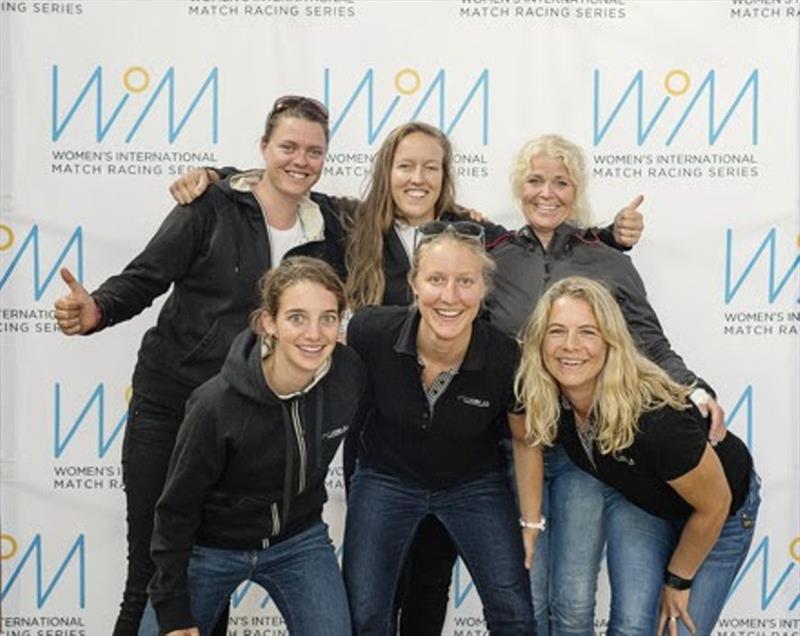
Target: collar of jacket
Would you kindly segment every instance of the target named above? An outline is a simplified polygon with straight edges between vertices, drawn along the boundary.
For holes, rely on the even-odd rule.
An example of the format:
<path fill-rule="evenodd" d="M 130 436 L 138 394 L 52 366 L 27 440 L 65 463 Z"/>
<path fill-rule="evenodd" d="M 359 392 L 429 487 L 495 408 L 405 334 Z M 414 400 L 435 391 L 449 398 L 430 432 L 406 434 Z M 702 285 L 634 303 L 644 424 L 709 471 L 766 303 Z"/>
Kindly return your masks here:
<path fill-rule="evenodd" d="M 596 232 L 592 229 L 581 229 L 567 222 L 563 223 L 554 231 L 553 236 L 546 251 L 550 253 L 562 253 L 568 250 L 576 243 L 582 243 L 595 244 L 599 242 Z M 517 237 L 524 244 L 529 246 L 538 247 L 545 251 L 540 241 L 533 230 L 530 225 L 526 225 L 517 232 Z"/>
<path fill-rule="evenodd" d="M 486 357 L 487 342 L 486 325 L 483 320 L 476 318 L 472 324 L 472 333 L 466 354 L 459 369 L 470 371 L 479 371 L 484 368 Z M 418 360 L 418 356 L 416 340 L 421 318 L 419 310 L 411 308 L 401 326 L 400 331 L 393 348 L 396 353 L 412 356 L 414 360 Z"/>
<path fill-rule="evenodd" d="M 306 394 L 326 376 L 331 367 L 332 352 L 330 357 L 326 358 L 322 364 L 315 372 L 309 384 L 297 391 L 287 394 L 274 393 L 281 400 L 288 400 Z M 262 361 L 272 354 L 269 347 L 264 338 L 260 338 L 260 351 Z"/>
<path fill-rule="evenodd" d="M 297 208 L 297 212 L 305 242 L 323 241 L 325 237 L 325 227 L 324 218 L 319 205 L 306 194 L 300 201 Z M 227 179 L 230 190 L 234 192 L 252 194 L 252 187 L 262 179 L 263 170 L 259 169 L 232 175 Z"/>

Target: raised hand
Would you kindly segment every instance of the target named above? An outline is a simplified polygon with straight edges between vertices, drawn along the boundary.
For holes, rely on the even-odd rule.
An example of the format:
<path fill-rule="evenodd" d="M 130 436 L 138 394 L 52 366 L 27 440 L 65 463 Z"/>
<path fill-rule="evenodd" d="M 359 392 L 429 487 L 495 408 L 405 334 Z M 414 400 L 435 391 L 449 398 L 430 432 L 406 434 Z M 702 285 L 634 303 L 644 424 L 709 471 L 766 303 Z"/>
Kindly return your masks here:
<path fill-rule="evenodd" d="M 637 195 L 630 203 L 617 213 L 614 220 L 613 232 L 614 240 L 620 245 L 627 247 L 632 247 L 640 240 L 644 227 L 643 216 L 638 209 L 644 198 L 642 195 Z"/>
<path fill-rule="evenodd" d="M 75 278 L 67 267 L 60 269 L 60 275 L 69 288 L 69 293 L 55 301 L 55 317 L 62 332 L 66 335 L 75 335 L 84 334 L 96 328 L 100 320 L 100 311 L 94 299 Z"/>

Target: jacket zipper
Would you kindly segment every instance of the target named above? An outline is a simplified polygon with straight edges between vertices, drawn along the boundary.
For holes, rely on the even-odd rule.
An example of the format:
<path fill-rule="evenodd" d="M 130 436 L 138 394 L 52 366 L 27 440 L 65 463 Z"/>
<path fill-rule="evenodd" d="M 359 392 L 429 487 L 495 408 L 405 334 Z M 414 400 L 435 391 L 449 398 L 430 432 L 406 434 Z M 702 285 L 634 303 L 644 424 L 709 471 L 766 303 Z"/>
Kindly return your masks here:
<path fill-rule="evenodd" d="M 302 423 L 300 419 L 299 408 L 299 400 L 295 400 L 292 404 L 291 413 L 292 419 L 298 446 L 299 457 L 298 494 L 304 492 L 306 485 L 306 474 L 307 452 L 306 445 Z"/>
<path fill-rule="evenodd" d="M 276 536 L 280 533 L 281 527 L 280 517 L 277 503 L 271 503 L 272 529 L 272 536 Z"/>

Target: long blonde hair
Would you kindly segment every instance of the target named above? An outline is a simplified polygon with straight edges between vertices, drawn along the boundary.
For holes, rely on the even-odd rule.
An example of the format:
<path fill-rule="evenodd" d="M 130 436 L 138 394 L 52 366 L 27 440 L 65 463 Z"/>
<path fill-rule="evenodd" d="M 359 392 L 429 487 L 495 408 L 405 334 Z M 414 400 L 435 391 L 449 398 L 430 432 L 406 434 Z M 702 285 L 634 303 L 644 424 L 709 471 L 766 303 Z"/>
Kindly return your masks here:
<path fill-rule="evenodd" d="M 687 398 L 693 388 L 676 383 L 659 367 L 638 352 L 619 306 L 611 294 L 601 283 L 582 277 L 570 277 L 557 282 L 542 296 L 522 334 L 522 356 L 515 380 L 516 399 L 525 407 L 526 434 L 531 445 L 552 445 L 557 437 L 560 408 L 560 389 L 544 365 L 542 350 L 553 304 L 558 299 L 565 296 L 585 301 L 592 310 L 601 335 L 607 346 L 606 360 L 598 378 L 588 418 L 595 423 L 598 447 L 603 454 L 616 453 L 632 444 L 638 427 L 638 420 L 643 413 L 667 406 L 680 410 L 687 408 Z"/>
<path fill-rule="evenodd" d="M 399 215 L 391 191 L 391 175 L 395 153 L 400 142 L 409 135 L 418 132 L 434 138 L 440 145 L 443 151 L 441 192 L 435 204 L 434 217 L 438 218 L 444 211 L 454 208 L 455 193 L 452 175 L 452 147 L 445 134 L 433 126 L 420 122 L 409 122 L 393 130 L 383 143 L 373 159 L 373 169 L 367 190 L 352 219 L 345 219 L 349 226 L 346 253 L 346 262 L 348 269 L 346 293 L 350 309 L 356 310 L 366 305 L 381 304 L 385 289 L 385 277 L 383 267 L 383 256 L 384 238 Z"/>

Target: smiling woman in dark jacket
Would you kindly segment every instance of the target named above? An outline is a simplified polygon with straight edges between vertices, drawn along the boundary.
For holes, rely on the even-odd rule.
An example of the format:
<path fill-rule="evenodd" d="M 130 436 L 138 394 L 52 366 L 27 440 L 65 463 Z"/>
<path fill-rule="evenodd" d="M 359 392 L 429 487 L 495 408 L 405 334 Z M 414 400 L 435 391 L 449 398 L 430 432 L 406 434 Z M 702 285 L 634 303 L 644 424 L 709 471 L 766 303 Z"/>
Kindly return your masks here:
<path fill-rule="evenodd" d="M 133 378 L 133 391 L 121 454 L 127 508 L 128 572 L 114 636 L 156 635 L 152 610 L 143 614 L 147 601 L 146 587 L 154 571 L 149 549 L 153 527 L 153 509 L 163 487 L 167 465 L 188 396 L 197 387 L 219 371 L 234 337 L 246 327 L 248 315 L 257 304 L 256 283 L 265 270 L 278 265 L 286 254 L 312 256 L 328 261 L 344 279 L 343 235 L 330 197 L 309 191 L 321 174 L 328 140 L 328 115 L 323 105 L 309 98 L 290 96 L 277 99 L 268 116 L 261 142 L 264 171 L 219 183 L 194 202 L 174 208 L 145 248 L 120 274 L 111 277 L 90 295 L 65 269 L 61 273 L 71 292 L 56 302 L 55 316 L 64 335 L 90 334 L 136 316 L 171 289 L 155 325 L 143 337 Z"/>
<path fill-rule="evenodd" d="M 343 290 L 331 267 L 313 258 L 290 258 L 266 276 L 261 309 L 253 315 L 253 331 L 246 331 L 236 338 L 221 372 L 202 386 L 190 398 L 172 457 L 164 491 L 156 507 L 152 554 L 158 570 L 149 588 L 162 631 L 175 636 L 206 635 L 226 605 L 230 594 L 242 582 L 250 578 L 264 587 L 277 604 L 292 634 L 347 636 L 351 628 L 342 579 L 327 528 L 321 520 L 327 470 L 357 410 L 366 379 L 359 356 L 336 341 L 345 304 Z"/>

